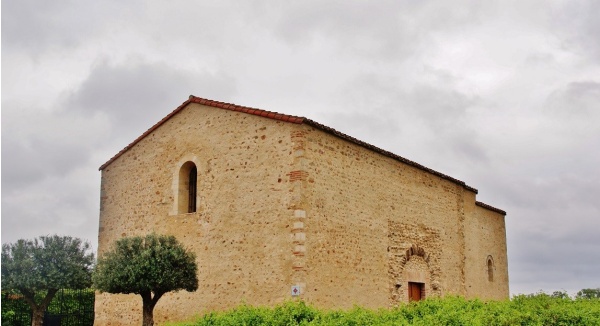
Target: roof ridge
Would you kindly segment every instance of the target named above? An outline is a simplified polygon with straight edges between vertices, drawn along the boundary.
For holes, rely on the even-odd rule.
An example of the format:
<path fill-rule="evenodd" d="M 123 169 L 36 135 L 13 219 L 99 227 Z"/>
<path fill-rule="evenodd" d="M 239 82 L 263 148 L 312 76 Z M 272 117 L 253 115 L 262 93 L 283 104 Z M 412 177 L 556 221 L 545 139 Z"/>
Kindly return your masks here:
<path fill-rule="evenodd" d="M 295 116 L 291 115 L 283 114 L 277 112 L 264 110 L 260 109 L 223 102 L 197 97 L 190 95 L 189 100 L 183 103 L 195 103 L 208 106 L 220 108 L 233 111 L 246 113 L 250 114 L 282 121 L 286 122 L 290 122 L 298 124 L 302 124 L 305 119 L 304 117 Z"/>
<path fill-rule="evenodd" d="M 245 113 L 268 118 L 276 120 L 298 124 L 306 124 L 375 152 L 432 174 L 457 184 L 474 193 L 478 193 L 477 189 L 469 186 L 464 182 L 442 173 L 426 167 L 420 164 L 388 151 L 382 149 L 378 147 L 360 140 L 310 119 L 303 117 L 290 115 L 244 106 L 202 98 L 190 95 L 188 99 L 179 106 L 120 151 L 100 167 L 99 170 L 103 170 L 115 160 L 157 128 L 179 112 L 189 104 L 194 103 L 233 111 Z"/>

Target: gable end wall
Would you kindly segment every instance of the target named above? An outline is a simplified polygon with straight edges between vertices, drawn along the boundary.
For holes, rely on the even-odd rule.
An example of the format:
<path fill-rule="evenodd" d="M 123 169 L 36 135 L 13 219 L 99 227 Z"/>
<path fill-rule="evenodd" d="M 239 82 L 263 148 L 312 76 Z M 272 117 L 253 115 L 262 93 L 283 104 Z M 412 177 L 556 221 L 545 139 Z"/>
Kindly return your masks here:
<path fill-rule="evenodd" d="M 125 236 L 142 235 L 152 232 L 175 235 L 184 245 L 196 253 L 199 272 L 200 287 L 196 293 L 181 292 L 164 294 L 155 310 L 155 321 L 161 323 L 167 320 L 184 320 L 205 311 L 232 308 L 244 302 L 254 305 L 273 305 L 289 299 L 290 285 L 297 282 L 294 275 L 300 255 L 295 238 L 303 237 L 296 222 L 303 211 L 297 207 L 300 197 L 302 174 L 298 174 L 300 163 L 293 148 L 299 145 L 294 135 L 299 125 L 246 114 L 241 112 L 223 110 L 192 103 L 143 138 L 102 170 L 102 179 L 99 239 L 99 256 L 107 251 L 113 241 Z M 141 298 L 137 295 L 98 294 L 96 300 L 96 325 L 126 325 L 139 324 L 141 315 Z M 182 163 L 193 161 L 198 168 L 198 208 L 196 213 L 176 213 L 177 176 Z"/>

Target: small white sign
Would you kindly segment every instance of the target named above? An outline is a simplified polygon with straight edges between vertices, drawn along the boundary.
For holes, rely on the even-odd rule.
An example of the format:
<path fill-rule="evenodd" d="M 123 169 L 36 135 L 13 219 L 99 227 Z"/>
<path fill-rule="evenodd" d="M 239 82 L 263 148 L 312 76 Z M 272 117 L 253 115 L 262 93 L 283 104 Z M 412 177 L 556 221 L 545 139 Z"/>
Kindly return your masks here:
<path fill-rule="evenodd" d="M 294 296 L 299 296 L 300 294 L 300 286 L 296 285 L 295 285 L 291 287 L 291 295 Z"/>

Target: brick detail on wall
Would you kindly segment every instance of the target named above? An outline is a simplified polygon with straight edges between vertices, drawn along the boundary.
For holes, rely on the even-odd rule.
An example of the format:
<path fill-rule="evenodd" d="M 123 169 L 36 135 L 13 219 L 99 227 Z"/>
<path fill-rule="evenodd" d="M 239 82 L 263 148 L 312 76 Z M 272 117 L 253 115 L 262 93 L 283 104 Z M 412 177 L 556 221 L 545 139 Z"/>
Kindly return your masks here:
<path fill-rule="evenodd" d="M 297 151 L 300 150 L 304 150 L 305 148 L 306 136 L 308 132 L 305 130 L 296 130 L 291 132 L 291 139 L 293 143 L 293 150 Z"/>
<path fill-rule="evenodd" d="M 288 177 L 289 175 L 289 180 L 290 182 L 301 181 L 306 181 L 308 177 L 308 172 L 300 170 L 296 170 L 298 171 L 292 171 L 287 174 Z"/>
<path fill-rule="evenodd" d="M 303 193 L 309 174 L 305 169 L 305 162 L 306 136 L 308 132 L 305 130 L 293 130 L 289 133 L 292 144 L 293 165 L 290 172 L 286 174 L 289 178 L 294 195 L 292 202 L 293 214 L 290 223 L 291 242 L 292 266 L 293 273 L 292 278 L 293 285 L 300 286 L 301 294 L 305 292 L 306 284 L 306 245 L 306 234 L 305 230 L 306 216 L 306 210 L 303 208 L 305 199 Z"/>
<path fill-rule="evenodd" d="M 388 243 L 389 275 L 390 307 L 396 306 L 402 302 L 408 302 L 408 282 L 416 282 L 425 284 L 423 291 L 424 296 L 442 295 L 442 287 L 439 281 L 442 275 L 440 263 L 442 248 L 442 243 L 439 230 L 429 227 L 392 221 L 388 221 Z"/>

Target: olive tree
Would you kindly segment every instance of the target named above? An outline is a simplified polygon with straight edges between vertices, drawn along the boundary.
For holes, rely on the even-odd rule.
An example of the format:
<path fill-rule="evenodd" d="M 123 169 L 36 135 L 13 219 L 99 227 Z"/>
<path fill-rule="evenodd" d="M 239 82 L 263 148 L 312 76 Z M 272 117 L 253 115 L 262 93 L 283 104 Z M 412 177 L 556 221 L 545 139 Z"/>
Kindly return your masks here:
<path fill-rule="evenodd" d="M 109 251 L 99 257 L 93 276 L 94 287 L 101 292 L 129 294 L 138 294 L 142 297 L 143 309 L 143 318 L 142 325 L 147 326 L 153 325 L 153 310 L 160 298 L 167 292 L 185 290 L 189 292 L 196 291 L 198 287 L 197 266 L 195 259 L 195 254 L 185 249 L 174 236 L 151 234 L 144 237 L 127 237 L 117 240 Z"/>
<path fill-rule="evenodd" d="M 600 299 L 600 288 L 586 288 L 577 292 L 576 297 L 576 298 L 581 299 Z"/>
<path fill-rule="evenodd" d="M 41 236 L 32 240 L 21 239 L 16 242 L 2 245 L 1 263 L 2 290 L 14 290 L 20 292 L 32 310 L 32 326 L 42 325 L 45 311 L 59 289 L 80 289 L 89 287 L 91 283 L 91 275 L 95 256 L 90 251 L 90 244 L 81 240 L 68 236 L 51 235 L 53 236 Z M 43 299 L 35 301 L 36 293 L 42 293 Z"/>

